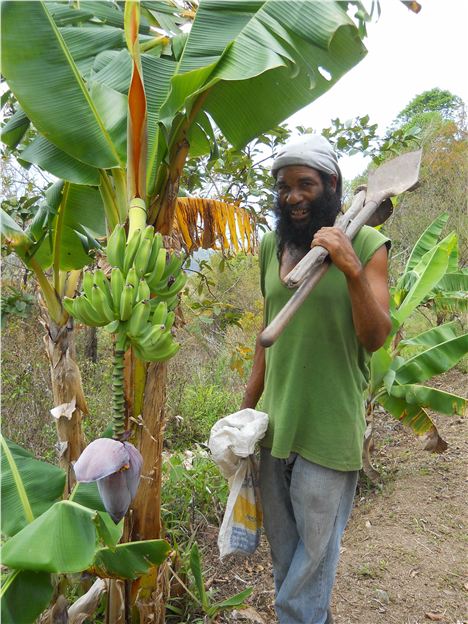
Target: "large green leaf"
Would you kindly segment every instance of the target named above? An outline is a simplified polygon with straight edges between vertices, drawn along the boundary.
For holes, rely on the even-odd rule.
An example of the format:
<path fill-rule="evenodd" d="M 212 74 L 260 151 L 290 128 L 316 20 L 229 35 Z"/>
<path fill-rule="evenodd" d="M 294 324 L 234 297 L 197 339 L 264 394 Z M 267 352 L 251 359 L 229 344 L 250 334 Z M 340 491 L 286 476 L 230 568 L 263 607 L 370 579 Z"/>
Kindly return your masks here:
<path fill-rule="evenodd" d="M 450 415 L 455 414 L 463 414 L 466 410 L 467 400 L 462 397 L 430 387 L 414 384 L 409 384 L 403 385 L 393 384 L 391 391 L 391 395 L 398 398 L 404 399 L 408 404 L 430 409 L 441 413 Z"/>
<path fill-rule="evenodd" d="M 33 624 L 41 613 L 48 605 L 52 597 L 53 591 L 50 574 L 43 572 L 38 572 L 23 570 L 13 570 L 9 575 L 2 579 L 1 600 L 1 618 L 2 624 Z"/>
<path fill-rule="evenodd" d="M 105 548 L 98 550 L 92 568 L 93 572 L 102 577 L 108 577 L 124 579 L 134 579 L 142 575 L 147 573 L 152 566 L 159 565 L 165 560 L 170 551 L 170 545 L 164 540 L 146 540 L 148 541 L 132 542 L 117 545 L 115 549 Z"/>
<path fill-rule="evenodd" d="M 10 251 L 15 251 L 23 260 L 27 251 L 32 246 L 33 242 L 26 232 L 16 223 L 14 219 L 7 214 L 1 207 L 0 210 L 0 229 L 2 245 L 6 245 Z"/>
<path fill-rule="evenodd" d="M 30 121 L 19 105 L 15 112 L 8 120 L 2 128 L 1 133 L 1 140 L 11 148 L 15 148 L 22 139 L 25 133 L 29 129 Z"/>
<path fill-rule="evenodd" d="M 447 222 L 449 216 L 448 213 L 442 213 L 429 225 L 419 238 L 413 248 L 405 268 L 404 273 L 411 271 L 420 261 L 426 253 L 433 249 L 439 239 L 443 229 Z"/>
<path fill-rule="evenodd" d="M 369 389 L 371 393 L 375 393 L 380 386 L 385 376 L 388 372 L 392 363 L 392 358 L 388 351 L 383 347 L 382 347 L 373 353 L 370 362 L 370 376 Z"/>
<path fill-rule="evenodd" d="M 2 453 L 1 460 L 1 527 L 2 533 L 8 536 L 14 535 L 52 506 L 62 495 L 65 484 L 65 472 L 56 466 L 35 459 L 29 452 L 1 436 Z"/>
<path fill-rule="evenodd" d="M 427 252 L 413 270 L 418 277 L 413 285 L 394 314 L 397 321 L 402 324 L 411 313 L 416 309 L 432 290 L 445 273 L 447 269 L 449 257 L 452 250 L 457 243 L 457 237 L 455 233 L 452 233 Z"/>
<path fill-rule="evenodd" d="M 387 393 L 382 393 L 377 399 L 380 404 L 395 418 L 413 430 L 418 435 L 422 435 L 427 433 L 436 429 L 434 424 L 425 409 L 417 405 L 408 403 L 403 399 L 393 396 L 391 396 Z"/>
<path fill-rule="evenodd" d="M 190 568 L 193 575 L 198 596 L 205 612 L 209 609 L 209 600 L 207 595 L 203 578 L 201 559 L 199 549 L 197 544 L 195 541 L 190 552 Z"/>
<path fill-rule="evenodd" d="M 106 511 L 99 493 L 96 482 L 91 482 L 89 483 L 77 483 L 74 488 L 69 498 L 71 500 L 91 509 L 99 511 Z"/>
<path fill-rule="evenodd" d="M 461 292 L 468 292 L 468 274 L 459 271 L 451 273 L 449 272 L 444 275 L 437 285 L 437 290 L 452 292 L 460 291 Z"/>
<path fill-rule="evenodd" d="M 99 171 L 95 168 L 79 161 L 68 154 L 61 150 L 42 136 L 38 136 L 35 140 L 28 145 L 21 153 L 21 160 L 35 164 L 58 178 L 78 184 L 95 185 L 99 185 Z"/>
<path fill-rule="evenodd" d="M 10 88 L 15 95 L 23 109 L 40 133 L 62 150 L 85 163 L 98 167 L 106 168 L 122 165 L 121 160 L 109 132 L 90 95 L 63 37 L 44 3 L 35 1 L 17 2 L 13 0 L 2 2 L 2 70 Z M 110 45 L 107 33 L 103 33 L 106 43 Z M 79 46 L 74 53 L 79 54 Z"/>
<path fill-rule="evenodd" d="M 56 503 L 33 522 L 29 524 L 4 544 L 2 556 L 3 563 L 9 567 L 13 568 L 56 573 L 75 573 L 86 569 L 92 564 L 98 545 L 98 534 L 97 529 L 102 529 L 102 519 L 97 512 L 70 501 L 61 501 Z"/>
<path fill-rule="evenodd" d="M 396 371 L 396 382 L 402 385 L 423 382 L 449 370 L 463 357 L 468 353 L 468 333 L 466 333 L 434 346 L 420 353 L 405 361 Z"/>
<path fill-rule="evenodd" d="M 364 57 L 365 52 L 356 27 L 347 15 L 345 6 L 338 2 L 312 2 L 305 0 L 288 3 L 275 1 L 253 2 L 246 0 L 235 5 L 228 1 L 209 0 L 201 3 L 181 61 L 180 74 L 200 67 L 200 58 L 212 58 L 214 51 L 222 55 L 206 87 L 214 87 L 207 99 L 205 107 L 231 143 L 239 146 L 280 122 L 327 91 L 339 78 Z M 229 114 L 225 107 L 229 101 Z M 268 102 L 268 106 L 262 106 L 262 102 Z M 224 82 L 215 86 L 218 81 Z"/>
<path fill-rule="evenodd" d="M 209 90 L 204 107 L 230 142 L 239 147 L 262 132 L 271 128 L 324 93 L 345 73 L 361 60 L 366 52 L 358 34 L 358 30 L 347 14 L 345 4 L 338 2 L 312 2 L 308 0 L 297 0 L 293 2 L 280 2 L 276 0 L 241 0 L 235 3 L 228 0 L 202 0 L 174 75 L 167 98 L 160 110 L 159 119 L 169 130 L 177 112 L 186 108 L 189 112 L 192 103 L 199 94 Z M 150 150 L 148 173 L 152 181 L 158 164 L 158 145 L 156 141 Z"/>
<path fill-rule="evenodd" d="M 412 345 L 433 346 L 439 345 L 441 343 L 457 337 L 459 332 L 460 324 L 458 321 L 454 321 L 438 326 L 432 328 L 413 337 L 400 341 L 399 348 Z"/>
<path fill-rule="evenodd" d="M 43 268 L 52 266 L 57 240 L 59 240 L 60 254 L 60 270 L 67 270 L 79 269 L 92 262 L 92 257 L 88 254 L 89 250 L 98 246 L 94 238 L 105 236 L 105 226 L 103 206 L 100 193 L 96 188 L 80 185 L 70 184 L 68 192 L 64 191 L 64 196 L 57 208 L 54 204 L 50 208 L 51 212 L 56 215 L 50 222 L 50 228 L 35 255 L 36 259 Z"/>

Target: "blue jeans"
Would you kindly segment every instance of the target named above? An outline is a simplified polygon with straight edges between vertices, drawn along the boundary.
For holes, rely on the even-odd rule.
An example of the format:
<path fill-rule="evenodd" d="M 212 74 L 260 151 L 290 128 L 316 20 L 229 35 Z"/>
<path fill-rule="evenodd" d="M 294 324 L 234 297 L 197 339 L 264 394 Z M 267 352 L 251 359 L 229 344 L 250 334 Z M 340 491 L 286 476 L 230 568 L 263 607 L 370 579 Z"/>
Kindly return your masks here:
<path fill-rule="evenodd" d="M 288 459 L 279 459 L 272 457 L 269 449 L 261 448 L 260 487 L 264 518 L 264 527 L 271 549 L 276 591 L 276 610 L 280 624 L 326 624 L 332 620 L 328 610 L 338 561 L 341 538 L 351 512 L 358 475 L 358 471 L 346 472 L 337 471 L 309 462 L 293 452 Z"/>

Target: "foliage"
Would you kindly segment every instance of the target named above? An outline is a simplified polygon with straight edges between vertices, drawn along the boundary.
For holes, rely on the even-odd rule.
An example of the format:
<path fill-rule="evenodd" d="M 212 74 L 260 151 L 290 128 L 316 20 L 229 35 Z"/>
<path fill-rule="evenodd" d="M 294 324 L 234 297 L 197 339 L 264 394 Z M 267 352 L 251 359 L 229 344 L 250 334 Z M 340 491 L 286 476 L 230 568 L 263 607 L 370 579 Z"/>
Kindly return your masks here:
<path fill-rule="evenodd" d="M 1 300 L 0 304 L 1 310 L 1 326 L 3 327 L 8 316 L 13 315 L 23 318 L 27 318 L 31 315 L 32 307 L 35 302 L 35 297 L 24 290 L 16 288 L 9 284 L 7 287 L 2 289 Z"/>
<path fill-rule="evenodd" d="M 439 240 L 445 219 L 439 218 L 422 234 L 409 259 L 400 280 L 392 291 L 391 305 L 392 331 L 385 345 L 372 355 L 368 402 L 370 413 L 378 402 L 393 416 L 412 428 L 418 435 L 424 434 L 429 438 L 425 448 L 441 453 L 447 446 L 440 436 L 428 413 L 430 409 L 447 414 L 460 414 L 466 410 L 467 399 L 424 385 L 425 382 L 453 367 L 468 353 L 468 334 L 461 334 L 456 322 L 447 323 L 424 332 L 407 340 L 402 340 L 405 323 L 415 310 L 426 302 L 435 288 L 446 275 L 457 246 L 457 236 L 453 233 Z M 407 347 L 416 346 L 421 348 L 419 352 L 407 355 Z"/>
<path fill-rule="evenodd" d="M 204 613 L 208 616 L 209 623 L 220 613 L 226 610 L 242 606 L 247 598 L 251 595 L 253 588 L 248 588 L 237 594 L 229 598 L 219 602 L 212 602 L 205 588 L 202 570 L 202 564 L 198 546 L 195 542 L 191 548 L 190 557 L 190 566 L 199 603 L 202 608 Z"/>
<path fill-rule="evenodd" d="M 441 89 L 437 87 L 424 92 L 414 97 L 402 111 L 397 115 L 396 122 L 403 126 L 412 123 L 416 120 L 421 121 L 425 115 L 432 113 L 438 113 L 443 119 L 448 120 L 456 121 L 463 109 L 463 101 L 460 97 L 453 94 L 450 91 Z"/>
<path fill-rule="evenodd" d="M 2 616 L 6 622 L 32 622 L 39 614 L 50 599 L 52 591 L 51 573 L 71 573 L 87 570 L 101 576 L 132 579 L 147 573 L 149 567 L 162 562 L 168 553 L 169 545 L 161 539 L 116 545 L 122 536 L 123 524 L 115 525 L 107 514 L 82 505 L 76 502 L 74 493 L 69 500 L 60 500 L 65 482 L 65 474 L 62 469 L 38 460 L 15 444 L 1 437 L 2 451 L 2 533 L 8 537 L 3 546 L 2 563 L 11 570 L 2 583 Z M 19 596 L 26 581 L 35 581 L 34 590 L 29 593 L 29 600 L 20 603 Z"/>
<path fill-rule="evenodd" d="M 227 500 L 228 492 L 227 483 L 203 446 L 191 443 L 192 450 L 171 452 L 165 455 L 163 466 L 163 484 L 162 488 L 163 500 L 162 517 L 169 536 L 172 542 L 180 547 L 186 545 L 196 533 L 199 527 L 207 522 L 218 524 L 222 519 L 223 510 Z"/>

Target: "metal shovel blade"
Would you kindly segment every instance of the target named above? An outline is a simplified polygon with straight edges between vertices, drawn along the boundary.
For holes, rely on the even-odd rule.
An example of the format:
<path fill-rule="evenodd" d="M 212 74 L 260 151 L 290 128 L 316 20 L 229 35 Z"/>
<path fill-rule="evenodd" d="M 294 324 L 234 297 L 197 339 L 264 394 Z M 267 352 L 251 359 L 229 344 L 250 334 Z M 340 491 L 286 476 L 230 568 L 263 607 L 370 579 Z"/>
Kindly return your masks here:
<path fill-rule="evenodd" d="M 385 163 L 370 173 L 368 178 L 366 203 L 377 199 L 395 196 L 407 191 L 413 190 L 418 184 L 422 150 L 417 150 L 397 157 Z"/>

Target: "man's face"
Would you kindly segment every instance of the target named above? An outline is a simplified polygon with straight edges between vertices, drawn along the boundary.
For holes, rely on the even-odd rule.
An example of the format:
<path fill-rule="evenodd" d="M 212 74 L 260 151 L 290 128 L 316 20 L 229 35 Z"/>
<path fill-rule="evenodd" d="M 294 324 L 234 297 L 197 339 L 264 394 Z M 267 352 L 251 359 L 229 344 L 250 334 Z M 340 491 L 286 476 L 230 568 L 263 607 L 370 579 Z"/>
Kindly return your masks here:
<path fill-rule="evenodd" d="M 314 234 L 322 227 L 333 225 L 340 208 L 340 201 L 336 194 L 337 176 L 330 176 L 330 182 L 325 185 L 317 170 L 301 165 L 292 165 L 280 169 L 277 176 L 277 200 L 275 208 L 275 213 L 278 219 L 277 228 L 281 248 L 288 244 L 300 248 L 309 249 Z"/>

